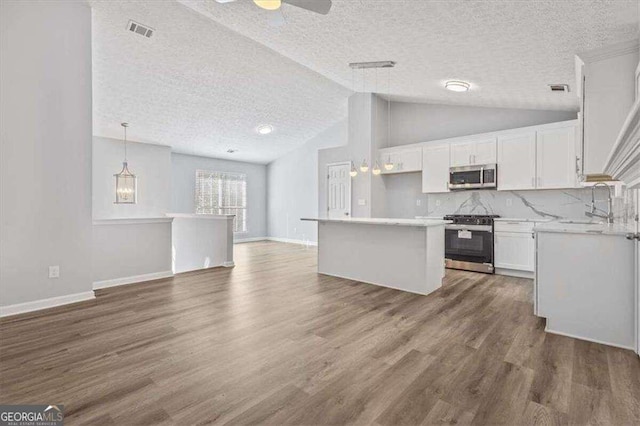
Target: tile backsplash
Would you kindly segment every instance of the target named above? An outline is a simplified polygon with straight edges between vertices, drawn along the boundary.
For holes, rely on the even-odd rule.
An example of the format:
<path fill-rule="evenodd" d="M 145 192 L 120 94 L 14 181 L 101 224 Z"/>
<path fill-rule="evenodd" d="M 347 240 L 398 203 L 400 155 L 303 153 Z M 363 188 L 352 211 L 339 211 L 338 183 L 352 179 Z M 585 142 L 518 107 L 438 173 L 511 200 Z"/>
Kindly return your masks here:
<path fill-rule="evenodd" d="M 508 218 L 572 219 L 589 220 L 584 213 L 590 208 L 586 205 L 591 204 L 591 188 L 586 188 L 559 190 L 503 191 L 490 190 L 460 191 L 438 194 L 422 194 L 420 178 L 407 174 L 389 179 L 385 182 L 388 213 L 389 217 L 442 216 L 449 214 L 494 214 Z M 629 221 L 633 217 L 631 191 L 626 191 L 622 196 L 614 198 L 614 214 L 617 223 Z M 607 210 L 607 188 L 597 188 L 596 193 L 597 207 Z"/>

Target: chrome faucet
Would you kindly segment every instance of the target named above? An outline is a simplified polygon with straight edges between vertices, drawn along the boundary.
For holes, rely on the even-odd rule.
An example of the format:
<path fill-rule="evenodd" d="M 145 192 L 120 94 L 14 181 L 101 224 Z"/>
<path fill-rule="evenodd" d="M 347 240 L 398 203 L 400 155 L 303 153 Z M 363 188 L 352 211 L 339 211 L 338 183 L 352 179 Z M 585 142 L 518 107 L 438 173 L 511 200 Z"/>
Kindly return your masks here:
<path fill-rule="evenodd" d="M 591 204 L 586 206 L 590 207 L 590 211 L 585 213 L 586 216 L 591 217 L 596 217 L 606 219 L 608 224 L 614 224 L 613 207 L 613 201 L 611 191 L 611 187 L 603 182 L 596 182 L 592 187 L 592 195 Z M 608 208 L 606 212 L 601 209 L 596 207 L 595 190 L 597 186 L 605 186 L 608 190 Z"/>

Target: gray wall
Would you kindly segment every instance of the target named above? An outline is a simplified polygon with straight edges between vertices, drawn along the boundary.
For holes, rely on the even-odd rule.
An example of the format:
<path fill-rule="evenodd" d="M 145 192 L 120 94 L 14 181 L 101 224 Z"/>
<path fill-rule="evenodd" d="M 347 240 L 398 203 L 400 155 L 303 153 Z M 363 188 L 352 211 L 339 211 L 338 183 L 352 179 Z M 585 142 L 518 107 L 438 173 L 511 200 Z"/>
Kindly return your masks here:
<path fill-rule="evenodd" d="M 91 262 L 92 220 L 91 215 L 91 141 L 92 137 L 91 60 L 91 11 L 88 5 L 77 2 L 1 2 L 0 9 L 0 115 L 2 124 L 1 147 L 0 305 L 3 306 L 92 291 Z M 48 279 L 49 265 L 60 265 L 60 279 Z"/>
<path fill-rule="evenodd" d="M 299 221 L 301 217 L 315 217 L 318 213 L 318 183 L 320 178 L 318 168 L 318 150 L 339 145 L 345 144 L 347 139 L 347 120 L 338 123 L 316 136 L 300 147 L 269 164 L 267 168 L 268 182 L 268 202 L 267 206 L 268 226 L 268 235 L 272 237 L 296 240 L 306 242 L 317 242 L 317 223 Z"/>
<path fill-rule="evenodd" d="M 441 139 L 542 124 L 573 119 L 577 118 L 577 112 L 495 108 L 411 103 L 391 102 L 391 141 L 390 145 L 395 146 Z"/>
<path fill-rule="evenodd" d="M 267 237 L 267 220 L 266 216 L 267 208 L 266 200 L 267 192 L 267 180 L 266 165 L 232 161 L 173 153 L 171 157 L 172 168 L 171 191 L 171 210 L 175 213 L 195 213 L 195 177 L 197 169 L 226 172 L 235 172 L 247 174 L 247 233 L 236 234 L 235 239 Z"/>

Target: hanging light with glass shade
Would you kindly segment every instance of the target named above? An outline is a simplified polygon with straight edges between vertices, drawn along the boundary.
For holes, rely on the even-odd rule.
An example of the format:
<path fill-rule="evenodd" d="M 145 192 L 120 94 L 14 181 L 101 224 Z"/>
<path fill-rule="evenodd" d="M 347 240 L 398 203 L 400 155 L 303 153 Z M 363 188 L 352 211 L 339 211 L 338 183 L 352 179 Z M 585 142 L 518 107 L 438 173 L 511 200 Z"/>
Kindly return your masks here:
<path fill-rule="evenodd" d="M 358 172 L 353 163 L 352 161 L 351 164 L 351 168 L 349 173 L 351 177 L 356 177 L 358 173 Z"/>
<path fill-rule="evenodd" d="M 391 67 L 388 67 L 388 77 L 387 81 L 388 85 L 387 104 L 387 144 L 391 144 L 390 133 L 391 128 L 390 113 L 391 105 L 390 100 L 391 92 L 390 87 L 390 83 Z M 394 164 L 391 160 L 390 154 L 387 159 L 383 166 L 386 171 L 390 171 L 394 168 Z"/>
<path fill-rule="evenodd" d="M 115 180 L 115 204 L 135 204 L 137 201 L 137 177 L 129 171 L 127 160 L 127 131 L 128 123 L 120 123 L 124 130 L 124 158 L 122 170 L 118 173 L 114 174 Z"/>

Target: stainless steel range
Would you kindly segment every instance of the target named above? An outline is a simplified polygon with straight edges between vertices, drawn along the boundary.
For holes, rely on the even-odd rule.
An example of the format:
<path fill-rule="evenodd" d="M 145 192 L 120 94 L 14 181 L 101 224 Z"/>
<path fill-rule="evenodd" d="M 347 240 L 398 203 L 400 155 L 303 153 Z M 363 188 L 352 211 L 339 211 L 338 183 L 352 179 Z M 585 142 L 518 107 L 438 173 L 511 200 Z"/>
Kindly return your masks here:
<path fill-rule="evenodd" d="M 459 269 L 494 274 L 494 219 L 498 215 L 449 215 L 444 217 L 445 221 L 450 219 L 453 223 L 445 225 L 445 267 L 452 269 Z"/>

